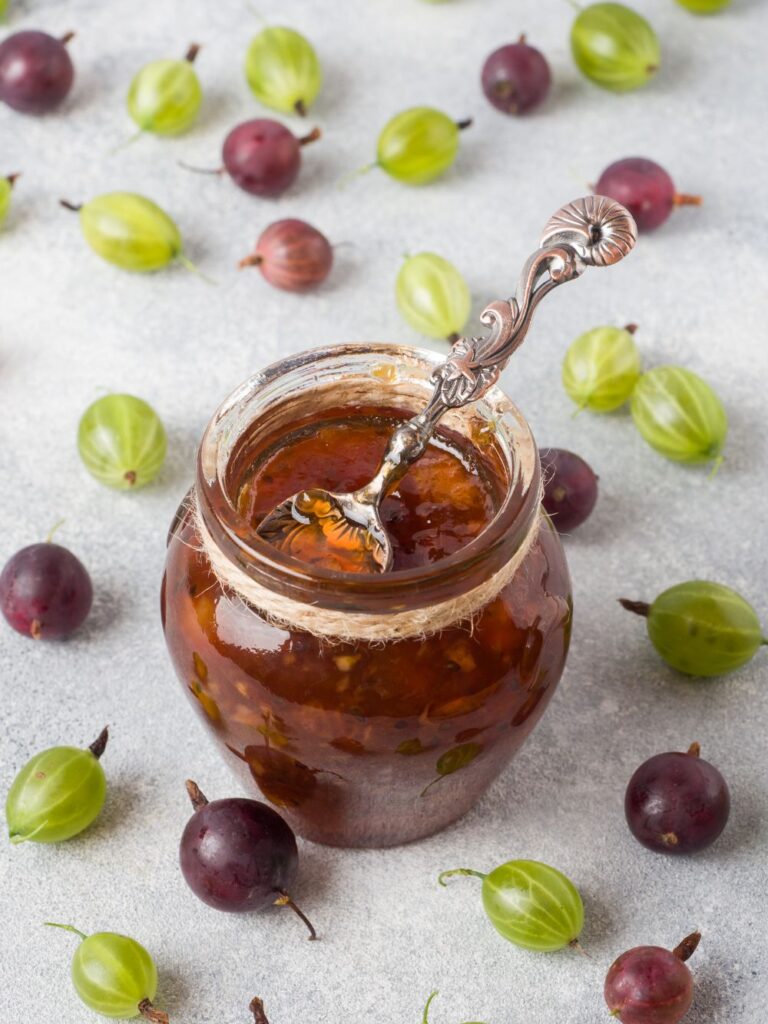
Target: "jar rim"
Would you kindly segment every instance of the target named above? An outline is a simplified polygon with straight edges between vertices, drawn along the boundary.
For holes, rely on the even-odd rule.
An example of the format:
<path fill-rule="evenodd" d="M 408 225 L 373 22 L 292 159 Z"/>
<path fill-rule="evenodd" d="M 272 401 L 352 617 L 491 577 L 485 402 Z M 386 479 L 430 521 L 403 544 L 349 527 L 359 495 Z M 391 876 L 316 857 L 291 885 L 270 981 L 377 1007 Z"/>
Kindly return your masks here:
<path fill-rule="evenodd" d="M 291 395 L 317 393 L 319 381 L 349 380 L 353 370 L 380 395 L 371 402 L 387 398 L 387 382 L 371 372 L 375 364 L 395 364 L 397 384 L 412 384 L 428 397 L 432 370 L 443 358 L 440 353 L 410 346 L 376 342 L 312 348 L 275 362 L 246 380 L 229 395 L 214 414 L 203 435 L 198 451 L 195 495 L 199 512 L 211 537 L 227 557 L 261 585 L 299 601 L 324 607 L 375 613 L 427 606 L 475 587 L 509 562 L 536 523 L 539 512 L 540 467 L 535 441 L 524 416 L 497 385 L 479 401 L 459 411 L 463 416 L 475 415 L 491 424 L 502 452 L 509 458 L 507 490 L 495 515 L 485 528 L 461 549 L 428 565 L 381 574 L 358 574 L 309 565 L 261 539 L 241 515 L 227 485 L 226 472 L 236 442 L 264 416 L 271 400 L 276 408 Z"/>

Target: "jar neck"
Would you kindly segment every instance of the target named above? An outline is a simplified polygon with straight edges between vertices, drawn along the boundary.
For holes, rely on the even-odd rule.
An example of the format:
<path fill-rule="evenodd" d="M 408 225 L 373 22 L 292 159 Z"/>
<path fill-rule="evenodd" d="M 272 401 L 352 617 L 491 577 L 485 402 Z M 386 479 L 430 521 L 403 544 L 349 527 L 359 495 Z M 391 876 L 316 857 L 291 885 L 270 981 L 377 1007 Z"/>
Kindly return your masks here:
<path fill-rule="evenodd" d="M 249 447 L 256 439 L 288 433 L 300 414 L 346 405 L 384 406 L 412 416 L 422 408 L 431 392 L 430 376 L 440 358 L 437 354 L 402 346 L 370 344 L 309 351 L 275 364 L 246 382 L 223 403 L 206 430 L 199 450 L 195 493 L 197 509 L 209 542 L 216 546 L 226 562 L 263 589 L 290 600 L 325 609 L 384 615 L 433 606 L 474 590 L 507 565 L 526 542 L 538 522 L 540 471 L 535 444 L 525 420 L 498 388 L 493 389 L 479 402 L 446 415 L 446 425 L 469 439 L 490 432 L 503 471 L 505 491 L 496 514 L 482 532 L 459 551 L 427 566 L 378 575 L 347 573 L 306 565 L 261 539 L 237 510 L 237 463 L 247 459 Z"/>

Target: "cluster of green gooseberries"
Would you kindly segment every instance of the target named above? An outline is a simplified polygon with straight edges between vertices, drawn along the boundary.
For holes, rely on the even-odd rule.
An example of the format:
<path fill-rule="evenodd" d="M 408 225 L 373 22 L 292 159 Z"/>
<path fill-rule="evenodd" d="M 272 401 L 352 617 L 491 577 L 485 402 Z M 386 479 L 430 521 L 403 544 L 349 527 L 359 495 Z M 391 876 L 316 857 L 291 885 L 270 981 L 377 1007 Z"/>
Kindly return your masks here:
<path fill-rule="evenodd" d="M 728 426 L 727 415 L 719 398 L 710 385 L 692 371 L 678 366 L 661 366 L 643 373 L 640 351 L 634 339 L 636 326 L 631 324 L 623 328 L 606 326 L 594 328 L 579 336 L 567 349 L 562 368 L 562 379 L 565 390 L 578 407 L 600 413 L 613 412 L 629 402 L 632 418 L 639 433 L 650 446 L 670 460 L 690 464 L 712 464 L 714 471 L 722 461 Z"/>

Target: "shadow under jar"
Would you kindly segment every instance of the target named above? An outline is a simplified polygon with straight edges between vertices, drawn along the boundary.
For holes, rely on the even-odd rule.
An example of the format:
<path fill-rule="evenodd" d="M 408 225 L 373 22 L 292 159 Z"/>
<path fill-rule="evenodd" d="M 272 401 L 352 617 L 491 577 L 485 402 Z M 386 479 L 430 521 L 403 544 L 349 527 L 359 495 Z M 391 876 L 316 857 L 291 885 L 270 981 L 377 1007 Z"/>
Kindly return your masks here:
<path fill-rule="evenodd" d="M 255 534 L 259 521 L 276 503 L 311 483 L 334 490 L 353 489 L 371 478 L 393 428 L 424 405 L 438 354 L 403 347 L 374 344 L 314 350 L 276 364 L 239 387 L 216 413 L 200 444 L 196 484 L 181 505 L 170 532 L 162 596 L 163 623 L 171 658 L 187 695 L 232 765 L 259 796 L 277 807 L 300 836 L 337 846 L 376 847 L 405 843 L 439 831 L 470 809 L 516 753 L 539 719 L 557 686 L 567 654 L 572 611 L 569 576 L 560 540 L 540 506 L 540 467 L 535 443 L 524 418 L 497 387 L 471 406 L 447 413 L 427 451 L 385 500 L 381 513 L 396 547 L 394 572 L 365 576 L 310 564 L 273 547 Z"/>

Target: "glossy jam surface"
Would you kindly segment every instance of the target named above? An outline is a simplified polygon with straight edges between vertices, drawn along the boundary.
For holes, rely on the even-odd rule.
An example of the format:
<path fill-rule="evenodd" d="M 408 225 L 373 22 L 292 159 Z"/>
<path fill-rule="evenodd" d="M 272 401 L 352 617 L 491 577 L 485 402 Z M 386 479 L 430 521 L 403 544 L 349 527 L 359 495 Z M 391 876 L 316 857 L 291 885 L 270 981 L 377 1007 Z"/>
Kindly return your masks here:
<path fill-rule="evenodd" d="M 176 670 L 194 706 L 255 793 L 278 807 L 298 834 L 334 845 L 383 846 L 406 842 L 437 831 L 466 812 L 503 769 L 539 719 L 560 678 L 568 646 L 571 612 L 569 578 L 560 542 L 548 520 L 511 583 L 473 618 L 434 635 L 380 643 L 336 643 L 271 623 L 254 608 L 223 592 L 198 541 L 192 519 L 182 512 L 171 531 L 162 599 L 166 638 Z M 396 543 L 396 569 L 430 566 L 482 533 L 503 492 L 502 477 L 489 450 L 444 434 L 384 503 L 385 522 Z M 285 444 L 268 439 L 247 465 L 235 470 L 240 509 L 253 525 L 278 502 L 309 483 L 339 489 L 358 487 L 373 474 L 392 427 L 391 417 L 383 414 L 343 423 L 325 420 L 310 431 L 301 423 Z"/>
<path fill-rule="evenodd" d="M 394 571 L 428 565 L 460 550 L 469 541 L 478 536 L 493 517 L 503 496 L 490 459 L 448 431 L 440 430 L 421 457 L 381 504 L 382 521 L 393 543 Z M 279 440 L 273 451 L 263 454 L 240 487 L 238 506 L 243 517 L 254 527 L 281 502 L 297 493 L 316 488 L 338 493 L 352 492 L 369 482 L 378 469 L 391 435 L 403 417 L 380 412 L 349 416 L 306 425 Z M 325 564 L 328 568 L 347 569 L 340 554 L 331 562 L 331 552 L 323 549 L 323 539 L 309 529 L 297 531 L 298 537 L 290 552 L 310 564 Z"/>

